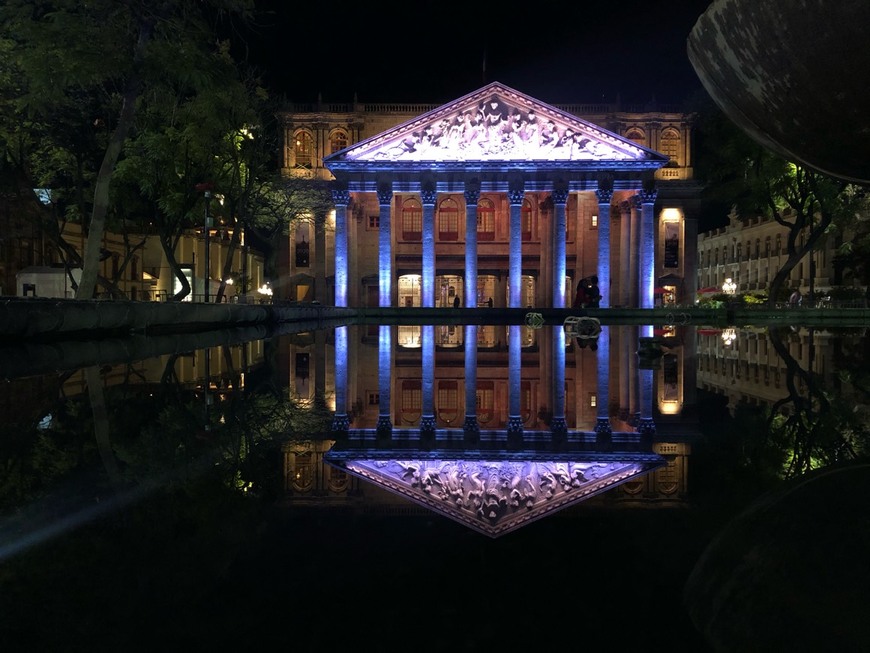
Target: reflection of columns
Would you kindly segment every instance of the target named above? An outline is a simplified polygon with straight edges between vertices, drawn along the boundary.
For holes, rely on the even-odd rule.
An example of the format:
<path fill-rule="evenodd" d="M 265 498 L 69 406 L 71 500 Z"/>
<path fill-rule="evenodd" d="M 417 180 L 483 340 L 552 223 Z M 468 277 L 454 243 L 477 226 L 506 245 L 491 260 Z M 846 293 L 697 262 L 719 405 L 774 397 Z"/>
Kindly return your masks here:
<path fill-rule="evenodd" d="M 636 429 L 641 435 L 642 441 L 650 445 L 656 433 L 656 427 L 652 416 L 653 404 L 653 379 L 654 369 L 641 369 L 639 372 L 639 385 L 640 415 Z M 653 337 L 653 327 L 650 325 L 641 326 L 641 334 L 645 337 Z"/>
<path fill-rule="evenodd" d="M 641 205 L 640 249 L 639 264 L 639 308 L 652 308 L 654 304 L 654 286 L 655 252 L 654 239 L 655 235 L 654 220 L 654 205 L 657 193 L 655 190 L 645 190 L 638 195 Z"/>
<path fill-rule="evenodd" d="M 379 325 L 379 347 L 378 366 L 379 388 L 379 413 L 377 425 L 377 432 L 380 437 L 390 437 L 392 433 L 391 410 L 391 339 L 391 325 Z"/>
<path fill-rule="evenodd" d="M 467 443 L 473 444 L 479 442 L 479 425 L 477 419 L 476 409 L 477 403 L 476 399 L 477 379 L 477 325 L 468 325 L 464 326 L 465 350 L 465 418 L 463 427 Z"/>
<path fill-rule="evenodd" d="M 380 184 L 377 193 L 379 204 L 379 248 L 378 252 L 379 264 L 379 307 L 391 307 L 392 282 L 391 209 L 393 194 L 391 184 Z"/>
<path fill-rule="evenodd" d="M 435 227 L 434 214 L 437 192 L 433 189 L 421 189 L 421 195 L 423 210 L 422 239 L 422 290 L 421 307 L 435 307 L 435 242 L 434 237 Z"/>
<path fill-rule="evenodd" d="M 348 354 L 347 348 L 348 340 L 348 326 L 341 326 L 335 328 L 335 392 L 336 402 L 335 411 L 332 423 L 332 431 L 347 432 L 349 428 L 349 419 L 347 414 Z"/>
<path fill-rule="evenodd" d="M 347 208 L 350 198 L 349 192 L 345 190 L 333 190 L 332 195 L 336 211 L 335 238 L 335 306 L 342 307 L 347 307 L 348 256 L 347 217 Z"/>
<path fill-rule="evenodd" d="M 508 424 L 507 428 L 509 440 L 523 431 L 523 421 L 521 415 L 521 325 L 509 325 L 509 403 Z M 513 295 L 513 285 L 510 293 Z"/>
<path fill-rule="evenodd" d="M 465 236 L 466 240 L 465 251 L 465 289 L 464 306 L 470 308 L 476 308 L 478 304 L 477 289 L 477 208 L 480 192 L 476 189 L 466 189 L 465 193 L 466 213 Z"/>
<path fill-rule="evenodd" d="M 315 222 L 314 226 L 315 232 L 314 239 L 315 259 L 315 299 L 323 305 L 328 304 L 326 276 L 326 241 L 325 232 L 326 214 L 321 212 L 315 215 Z"/>
<path fill-rule="evenodd" d="M 629 421 L 631 412 L 630 389 L 631 376 L 629 370 L 631 357 L 636 355 L 635 350 L 631 346 L 630 326 L 622 326 L 619 330 L 619 334 L 618 338 L 619 344 L 618 366 L 619 374 L 619 418 L 624 421 Z"/>
<path fill-rule="evenodd" d="M 613 193 L 612 189 L 601 188 L 596 191 L 599 203 L 598 214 L 598 262 L 597 273 L 601 297 L 600 308 L 607 308 L 611 306 L 611 272 L 610 263 L 611 259 L 610 244 L 611 231 L 610 212 L 610 204 Z"/>
<path fill-rule="evenodd" d="M 631 248 L 631 243 L 630 239 L 631 233 L 631 205 L 627 202 L 620 202 L 619 206 L 620 216 L 620 240 L 619 259 L 620 263 L 619 272 L 619 305 L 623 307 L 628 307 L 630 299 L 629 290 Z"/>
<path fill-rule="evenodd" d="M 628 334 L 626 351 L 628 358 L 629 408 L 628 412 L 629 418 L 629 423 L 636 426 L 640 415 L 639 400 L 639 356 L 638 352 L 639 348 L 638 329 L 636 325 L 627 327 Z"/>
<path fill-rule="evenodd" d="M 553 339 L 552 337 L 553 358 L 551 390 L 552 394 L 552 409 L 551 431 L 557 441 L 567 435 L 567 423 L 565 417 L 565 333 L 563 325 L 552 326 Z"/>
<path fill-rule="evenodd" d="M 508 195 L 510 203 L 510 223 L 509 260 L 509 275 L 510 295 L 508 303 L 508 308 L 521 308 L 522 247 L 522 205 L 524 197 L 524 189 L 510 189 Z"/>
<path fill-rule="evenodd" d="M 555 208 L 553 225 L 554 233 L 553 270 L 553 291 L 552 304 L 553 308 L 565 308 L 566 302 L 565 278 L 566 274 L 566 203 L 568 195 L 568 190 L 560 189 L 551 193 Z"/>
<path fill-rule="evenodd" d="M 421 327 L 422 333 L 422 381 L 421 385 L 422 393 L 422 406 L 420 424 L 421 433 L 430 435 L 434 434 L 435 426 L 434 403 L 435 367 L 434 344 L 434 325 L 425 325 Z"/>
<path fill-rule="evenodd" d="M 604 445 L 609 445 L 612 438 L 612 432 L 609 415 L 609 399 L 611 326 L 602 326 L 598 339 L 597 362 L 597 395 L 596 399 L 597 413 L 595 430 L 598 443 Z M 599 227 L 601 222 L 599 218 Z"/>

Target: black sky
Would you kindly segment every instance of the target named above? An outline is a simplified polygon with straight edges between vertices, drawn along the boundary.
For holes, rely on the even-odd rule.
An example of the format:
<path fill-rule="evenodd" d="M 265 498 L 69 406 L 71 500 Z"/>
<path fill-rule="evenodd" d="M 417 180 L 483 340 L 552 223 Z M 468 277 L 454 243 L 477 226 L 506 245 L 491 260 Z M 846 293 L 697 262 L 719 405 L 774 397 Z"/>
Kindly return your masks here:
<path fill-rule="evenodd" d="M 686 40 L 695 22 L 709 5 L 711 0 L 657 0 L 610 2 L 578 0 L 556 3 L 515 1 L 478 3 L 449 0 L 323 2 L 283 0 L 257 0 L 258 7 L 269 12 L 259 19 L 260 26 L 245 38 L 250 60 L 261 69 L 270 88 L 294 102 L 313 102 L 320 94 L 325 102 L 351 102 L 355 93 L 361 102 L 448 102 L 495 80 L 549 103 L 614 101 L 618 95 L 625 104 L 655 99 L 666 104 L 680 102 L 702 87 L 686 56 Z"/>

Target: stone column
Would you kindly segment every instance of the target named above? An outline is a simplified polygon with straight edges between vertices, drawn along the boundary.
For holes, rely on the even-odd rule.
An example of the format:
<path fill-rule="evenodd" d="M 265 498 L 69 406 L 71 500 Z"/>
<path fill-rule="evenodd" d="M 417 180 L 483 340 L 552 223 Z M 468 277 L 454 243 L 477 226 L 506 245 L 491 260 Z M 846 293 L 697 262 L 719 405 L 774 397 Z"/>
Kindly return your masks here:
<path fill-rule="evenodd" d="M 480 193 L 478 189 L 466 187 L 464 195 L 466 205 L 465 236 L 466 240 L 465 247 L 465 276 L 464 280 L 465 288 L 464 306 L 470 308 L 476 308 L 478 304 L 477 291 L 477 209 Z"/>
<path fill-rule="evenodd" d="M 637 197 L 641 207 L 640 244 L 639 267 L 639 308 L 652 308 L 654 304 L 655 262 L 655 230 L 654 207 L 657 193 L 655 189 L 641 191 Z"/>
<path fill-rule="evenodd" d="M 378 251 L 379 265 L 379 307 L 391 307 L 392 285 L 392 243 L 391 212 L 393 193 L 391 184 L 383 184 L 378 185 L 377 193 L 379 205 L 379 247 Z"/>
<path fill-rule="evenodd" d="M 641 434 L 641 440 L 644 445 L 651 445 L 656 433 L 656 426 L 652 414 L 654 397 L 653 396 L 653 381 L 654 369 L 648 369 L 644 368 L 638 370 L 639 376 L 639 406 L 640 410 L 638 422 L 636 429 Z M 641 327 L 641 334 L 645 337 L 653 337 L 653 329 L 652 325 L 645 325 Z"/>
<path fill-rule="evenodd" d="M 421 306 L 430 308 L 435 306 L 435 222 L 434 215 L 437 193 L 434 189 L 424 189 L 420 190 L 423 209 L 422 240 L 422 289 Z"/>
<path fill-rule="evenodd" d="M 639 285 L 641 242 L 641 233 L 640 228 L 641 220 L 640 216 L 641 208 L 636 195 L 630 201 L 631 209 L 630 213 L 631 217 L 631 240 L 630 244 L 631 250 L 628 281 L 629 280 L 629 306 L 633 308 L 640 307 L 639 298 Z"/>
<path fill-rule="evenodd" d="M 507 432 L 508 442 L 511 446 L 522 443 L 523 423 L 521 411 L 521 325 L 509 325 L 509 406 Z M 513 280 L 512 282 L 511 294 L 513 297 Z"/>
<path fill-rule="evenodd" d="M 466 325 L 464 329 L 465 347 L 465 418 L 463 427 L 466 444 L 475 444 L 479 443 L 480 430 L 476 415 L 477 357 L 477 325 Z"/>
<path fill-rule="evenodd" d="M 612 431 L 609 414 L 610 351 L 611 335 L 611 326 L 602 326 L 598 339 L 597 360 L 597 413 L 595 429 L 597 443 L 600 448 L 609 449 L 612 441 Z M 601 224 L 599 213 L 599 225 Z"/>
<path fill-rule="evenodd" d="M 620 216 L 619 283 L 619 305 L 627 308 L 630 304 L 630 276 L 632 252 L 631 245 L 631 204 L 628 202 L 620 202 L 619 206 Z"/>
<path fill-rule="evenodd" d="M 349 429 L 350 422 L 347 412 L 348 356 L 348 339 L 347 326 L 340 326 L 335 329 L 335 390 L 336 402 L 335 411 L 332 422 L 332 431 L 346 434 Z"/>
<path fill-rule="evenodd" d="M 552 334 L 553 359 L 551 388 L 552 398 L 552 417 L 550 426 L 554 441 L 559 442 L 565 440 L 567 435 L 567 422 L 565 416 L 565 333 L 563 325 L 552 326 Z"/>
<path fill-rule="evenodd" d="M 332 196 L 336 211 L 335 240 L 335 307 L 347 307 L 348 271 L 347 206 L 350 200 L 350 193 L 346 190 L 333 190 Z"/>
<path fill-rule="evenodd" d="M 379 325 L 378 369 L 379 387 L 379 414 L 376 428 L 378 437 L 382 439 L 388 439 L 392 437 L 391 385 L 392 363 L 392 341 L 390 325 Z"/>
<path fill-rule="evenodd" d="M 597 273 L 601 297 L 600 304 L 601 309 L 611 307 L 611 248 L 611 232 L 610 207 L 613 191 L 608 188 L 599 188 L 596 192 L 599 204 L 598 223 L 598 264 Z M 599 353 L 599 360 L 602 358 Z"/>
<path fill-rule="evenodd" d="M 422 347 L 422 359 L 421 363 L 422 381 L 421 385 L 422 395 L 422 401 L 420 425 L 421 437 L 430 438 L 434 436 L 435 432 L 434 397 L 435 375 L 434 334 L 434 325 L 428 324 L 421 327 Z"/>
<path fill-rule="evenodd" d="M 513 308 L 521 307 L 522 250 L 522 204 L 525 196 L 523 188 L 512 188 L 508 193 L 510 204 L 510 233 L 509 256 L 509 295 L 508 307 Z"/>
<path fill-rule="evenodd" d="M 568 194 L 567 189 L 558 189 L 550 193 L 554 203 L 554 218 L 553 225 L 554 233 L 553 244 L 554 242 L 552 277 L 553 289 L 552 304 L 553 308 L 566 308 L 566 291 L 565 287 L 566 267 L 566 205 Z"/>

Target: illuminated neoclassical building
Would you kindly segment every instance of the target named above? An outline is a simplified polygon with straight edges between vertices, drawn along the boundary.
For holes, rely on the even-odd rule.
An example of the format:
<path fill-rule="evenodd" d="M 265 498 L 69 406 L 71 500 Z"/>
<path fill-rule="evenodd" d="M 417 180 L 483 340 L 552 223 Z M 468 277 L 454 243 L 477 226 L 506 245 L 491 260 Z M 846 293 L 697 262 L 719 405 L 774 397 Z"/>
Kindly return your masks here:
<path fill-rule="evenodd" d="M 690 116 L 674 111 L 639 111 L 594 105 L 552 106 L 495 82 L 443 106 L 371 105 L 296 107 L 285 113 L 285 174 L 335 180 L 335 216 L 321 216 L 327 228 L 317 230 L 318 215 L 310 224 L 300 224 L 291 235 L 281 265 L 287 272 L 276 283 L 279 298 L 314 299 L 342 306 L 421 306 L 570 307 L 578 280 L 597 274 L 603 306 L 648 307 L 659 301 L 678 303 L 695 293 L 694 251 L 698 189 L 692 177 Z"/>

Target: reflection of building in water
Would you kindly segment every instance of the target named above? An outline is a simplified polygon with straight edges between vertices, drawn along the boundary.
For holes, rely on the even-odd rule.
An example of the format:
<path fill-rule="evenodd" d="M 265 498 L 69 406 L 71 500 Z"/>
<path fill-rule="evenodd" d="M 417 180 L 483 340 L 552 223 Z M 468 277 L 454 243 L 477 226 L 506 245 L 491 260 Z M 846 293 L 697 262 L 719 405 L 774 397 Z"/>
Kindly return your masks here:
<path fill-rule="evenodd" d="M 678 111 L 593 105 L 551 106 L 495 82 L 443 106 L 405 105 L 296 105 L 282 115 L 285 126 L 284 175 L 336 181 L 335 215 L 314 216 L 313 225 L 303 224 L 288 239 L 279 265 L 288 271 L 275 285 L 278 298 L 299 299 L 310 296 L 340 306 L 451 306 L 458 295 L 463 307 L 571 306 L 578 280 L 598 275 L 603 306 L 652 306 L 655 297 L 666 303 L 681 303 L 694 294 L 694 254 L 699 187 L 693 180 L 691 117 Z"/>
<path fill-rule="evenodd" d="M 407 447 L 428 439 L 430 448 L 457 445 L 471 449 L 497 447 L 511 442 L 518 448 L 563 442 L 567 447 L 592 452 L 655 452 L 666 463 L 654 471 L 607 489 L 604 495 L 611 500 L 681 500 L 686 497 L 687 462 L 695 424 L 689 419 L 695 399 L 693 342 L 684 345 L 685 328 L 670 326 L 658 335 L 654 354 L 638 356 L 639 335 L 646 327 L 602 327 L 595 348 L 579 346 L 579 340 L 565 338 L 563 326 L 532 327 L 503 325 L 378 326 L 375 339 L 364 326 L 336 328 L 334 346 L 327 348 L 330 365 L 319 371 L 329 404 L 335 408 L 334 437 L 345 436 L 362 446 L 404 443 Z M 295 497 L 330 496 L 330 501 L 372 495 L 371 484 L 350 478 L 322 469 L 322 457 L 329 445 L 293 445 L 286 450 L 287 489 Z M 302 345 L 281 343 L 278 348 L 288 347 L 291 386 L 311 374 L 310 361 L 323 358 L 314 342 Z M 308 367 L 303 375 L 297 370 L 301 359 Z M 312 398 L 317 380 L 307 382 Z"/>
<path fill-rule="evenodd" d="M 728 408 L 733 411 L 739 403 L 770 406 L 789 394 L 786 384 L 787 364 L 773 347 L 766 329 L 698 329 L 698 387 L 728 397 Z M 790 355 L 803 370 L 812 371 L 823 388 L 840 387 L 840 380 L 836 373 L 838 366 L 833 359 L 838 337 L 823 329 L 800 328 L 785 335 L 783 341 Z"/>

